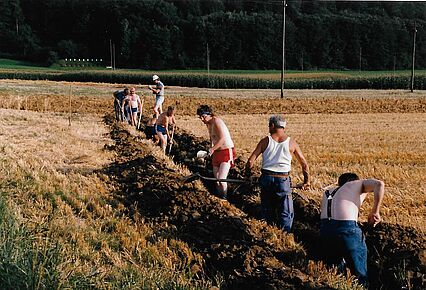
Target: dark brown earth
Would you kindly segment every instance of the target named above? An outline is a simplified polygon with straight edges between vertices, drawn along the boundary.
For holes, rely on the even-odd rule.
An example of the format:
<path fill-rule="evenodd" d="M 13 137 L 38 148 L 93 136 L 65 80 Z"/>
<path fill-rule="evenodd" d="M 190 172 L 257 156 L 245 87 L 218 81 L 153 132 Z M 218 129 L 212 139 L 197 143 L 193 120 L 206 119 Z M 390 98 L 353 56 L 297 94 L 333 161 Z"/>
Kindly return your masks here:
<path fill-rule="evenodd" d="M 115 194 L 127 206 L 130 216 L 136 214 L 157 225 L 155 236 L 159 238 L 171 237 L 180 239 L 190 245 L 192 250 L 203 255 L 206 263 L 204 269 L 200 264 L 192 267 L 199 276 L 213 277 L 220 272 L 225 279 L 225 289 L 329 289 L 329 285 L 312 278 L 309 274 L 307 263 L 309 259 L 318 260 L 321 252 L 318 247 L 319 217 L 318 205 L 310 199 L 309 203 L 294 194 L 296 218 L 293 230 L 295 239 L 304 245 L 306 250 L 291 250 L 286 241 L 292 238 L 273 226 L 267 226 L 261 222 L 258 193 L 258 187 L 250 184 L 231 188 L 228 201 L 222 201 L 208 192 L 213 192 L 211 183 L 205 183 L 205 187 L 194 184 L 184 184 L 180 181 L 183 173 L 168 167 L 150 152 L 150 148 L 128 132 L 125 126 L 114 121 L 110 115 L 104 119 L 111 128 L 111 137 L 116 143 L 108 149 L 116 151 L 117 161 L 103 172 L 109 175 L 118 189 Z M 426 266 L 425 235 L 412 228 L 383 223 L 373 229 L 363 226 L 369 251 L 369 267 L 370 289 L 425 289 Z M 208 141 L 193 136 L 179 130 L 175 134 L 175 140 L 171 155 L 175 163 L 186 165 L 191 171 L 211 176 L 210 165 L 197 163 L 193 157 L 197 151 L 207 148 Z M 236 160 L 236 166 L 230 173 L 230 178 L 241 178 L 244 161 Z"/>
<path fill-rule="evenodd" d="M 370 289 L 425 289 L 426 283 L 426 238 L 423 233 L 411 227 L 386 223 L 382 223 L 373 229 L 366 224 L 361 225 L 366 237 L 366 241 L 369 251 L 368 265 L 370 281 Z M 309 259 L 320 260 L 320 250 L 318 246 L 319 234 L 319 206 L 312 199 L 308 202 L 303 199 L 296 193 L 294 196 L 295 212 L 296 219 L 293 229 L 296 239 L 304 245 L 307 250 Z M 208 142 L 201 140 L 184 132 L 179 132 L 176 137 L 178 144 L 172 152 L 175 162 L 183 163 L 193 170 L 207 175 L 211 172 L 200 166 L 193 168 L 194 161 L 189 158 L 196 150 L 208 148 Z M 246 212 L 250 216 L 260 220 L 260 201 L 258 196 L 259 188 L 251 185 L 238 188 L 228 199 L 232 204 Z M 230 178 L 241 178 L 245 163 L 237 159 L 235 168 L 230 173 Z M 186 148 L 193 148 L 190 153 Z"/>

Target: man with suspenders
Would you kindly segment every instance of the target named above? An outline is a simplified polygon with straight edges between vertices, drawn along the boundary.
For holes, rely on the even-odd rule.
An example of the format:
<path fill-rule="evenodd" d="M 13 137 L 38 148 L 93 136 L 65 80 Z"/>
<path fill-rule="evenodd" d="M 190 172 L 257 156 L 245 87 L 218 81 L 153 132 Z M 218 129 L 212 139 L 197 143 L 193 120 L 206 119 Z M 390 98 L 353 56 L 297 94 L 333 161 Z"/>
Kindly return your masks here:
<path fill-rule="evenodd" d="M 361 230 L 357 224 L 359 209 L 365 199 L 368 192 L 374 192 L 374 203 L 368 217 L 368 223 L 374 227 L 381 221 L 380 210 L 384 194 L 384 182 L 376 179 L 368 179 L 360 180 L 356 174 L 352 173 L 343 173 L 338 180 L 338 187 L 329 189 L 323 195 L 321 206 L 321 224 L 320 233 L 323 247 L 322 248 L 323 258 L 328 265 L 337 265 L 339 269 L 342 273 L 346 265 L 349 267 L 353 275 L 357 277 L 360 284 L 366 285 L 367 281 L 367 249 L 364 237 Z"/>
<path fill-rule="evenodd" d="M 301 165 L 304 178 L 303 184 L 296 186 L 305 189 L 309 186 L 309 169 L 308 164 L 298 144 L 285 133 L 286 121 L 283 116 L 278 115 L 270 116 L 269 123 L 269 131 L 270 135 L 261 140 L 251 155 L 246 165 L 246 175 L 251 175 L 251 170 L 257 157 L 262 153 L 262 174 L 259 180 L 261 191 L 261 204 L 263 216 L 270 225 L 275 223 L 286 232 L 290 231 L 293 222 L 294 214 L 290 174 L 292 155 L 295 155 Z"/>

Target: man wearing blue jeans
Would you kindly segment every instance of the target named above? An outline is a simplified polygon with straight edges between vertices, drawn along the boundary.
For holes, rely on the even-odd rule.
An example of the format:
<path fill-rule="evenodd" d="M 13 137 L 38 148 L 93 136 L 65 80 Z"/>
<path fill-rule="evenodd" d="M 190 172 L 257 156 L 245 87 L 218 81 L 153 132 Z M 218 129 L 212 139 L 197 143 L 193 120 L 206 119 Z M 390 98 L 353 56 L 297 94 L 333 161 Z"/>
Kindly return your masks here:
<path fill-rule="evenodd" d="M 368 192 L 374 192 L 374 201 L 372 209 L 368 217 L 368 223 L 374 227 L 381 221 L 380 210 L 384 194 L 384 185 L 383 181 L 372 179 L 368 179 L 360 180 L 358 176 L 354 173 L 343 173 L 338 180 L 338 186 L 327 190 L 324 194 L 321 205 L 321 225 L 320 232 L 322 243 L 323 260 L 329 265 L 336 265 L 341 272 L 344 272 L 345 266 L 348 266 L 352 273 L 357 277 L 360 284 L 365 286 L 367 283 L 367 249 L 363 233 L 357 224 L 359 209 L 365 199 Z"/>
<path fill-rule="evenodd" d="M 270 135 L 260 140 L 256 148 L 251 155 L 246 165 L 246 175 L 251 175 L 251 170 L 257 157 L 262 153 L 262 174 L 259 181 L 261 189 L 261 203 L 263 216 L 269 224 L 276 224 L 286 232 L 290 231 L 293 221 L 294 215 L 290 175 L 292 155 L 295 155 L 301 165 L 304 178 L 303 184 L 296 186 L 304 189 L 309 187 L 309 168 L 306 160 L 298 144 L 285 133 L 286 121 L 282 115 L 274 115 L 269 118 L 269 131 Z"/>

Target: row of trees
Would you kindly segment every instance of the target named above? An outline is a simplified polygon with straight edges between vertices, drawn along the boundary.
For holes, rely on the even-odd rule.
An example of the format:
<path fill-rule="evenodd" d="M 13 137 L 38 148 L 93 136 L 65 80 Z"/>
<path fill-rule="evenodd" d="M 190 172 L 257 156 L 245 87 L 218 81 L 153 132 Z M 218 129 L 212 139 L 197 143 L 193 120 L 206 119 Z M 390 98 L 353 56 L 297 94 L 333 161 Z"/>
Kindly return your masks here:
<path fill-rule="evenodd" d="M 114 44 L 116 55 L 116 66 L 121 67 L 153 69 L 206 68 L 208 46 L 211 69 L 279 69 L 281 65 L 282 43 L 282 1 L 238 0 L 45 0 L 1 0 L 0 5 L 0 56 L 21 58 L 50 64 L 60 58 L 97 58 L 110 59 L 110 41 Z M 405 69 L 410 67 L 413 38 L 413 24 L 417 22 L 417 67 L 426 68 L 426 2 L 350 2 L 289 0 L 286 15 L 286 59 L 287 69 L 314 69 L 319 68 L 376 70 Z"/>

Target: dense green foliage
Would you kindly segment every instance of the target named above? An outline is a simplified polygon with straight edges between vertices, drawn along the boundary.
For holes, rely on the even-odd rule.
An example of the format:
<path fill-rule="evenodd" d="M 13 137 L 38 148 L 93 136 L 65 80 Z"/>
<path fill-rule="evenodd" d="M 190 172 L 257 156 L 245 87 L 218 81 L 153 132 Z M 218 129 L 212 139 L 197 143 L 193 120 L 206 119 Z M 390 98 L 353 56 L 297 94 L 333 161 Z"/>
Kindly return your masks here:
<path fill-rule="evenodd" d="M 407 74 L 398 74 L 394 76 L 378 75 L 366 75 L 317 78 L 295 78 L 285 80 L 285 89 L 408 89 L 410 85 L 410 76 Z M 39 71 L 3 70 L 0 73 L 0 79 L 53 80 L 53 81 L 98 82 L 128 84 L 146 84 L 152 82 L 152 75 L 150 72 L 90 71 L 54 71 L 49 72 Z M 209 76 L 204 73 L 168 73 L 162 78 L 167 85 L 191 87 L 228 88 L 269 89 L 277 89 L 281 88 L 281 83 L 279 79 L 267 79 L 241 75 L 226 75 L 214 74 Z M 415 89 L 426 89 L 426 74 L 423 73 L 416 76 L 414 86 Z"/>
<path fill-rule="evenodd" d="M 110 41 L 114 44 L 117 67 L 130 67 L 147 69 L 206 68 L 208 44 L 210 55 L 210 68 L 215 69 L 280 69 L 282 62 L 282 1 L 274 0 L 60 0 L 1 0 L 0 5 L 0 56 L 30 60 L 50 64 L 65 58 L 103 59 L 103 66 L 110 64 Z M 314 69 L 321 68 L 379 70 L 409 69 L 411 65 L 414 20 L 417 24 L 417 68 L 426 68 L 426 2 L 357 2 L 289 0 L 286 15 L 286 59 L 287 69 Z"/>

